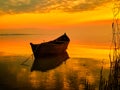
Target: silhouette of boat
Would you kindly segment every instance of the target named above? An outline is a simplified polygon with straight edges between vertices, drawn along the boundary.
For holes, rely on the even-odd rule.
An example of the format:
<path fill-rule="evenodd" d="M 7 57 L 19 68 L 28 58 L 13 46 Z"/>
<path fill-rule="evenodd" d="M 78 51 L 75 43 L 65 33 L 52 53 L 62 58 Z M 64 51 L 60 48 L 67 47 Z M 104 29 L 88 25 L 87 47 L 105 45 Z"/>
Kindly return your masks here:
<path fill-rule="evenodd" d="M 59 66 L 69 58 L 69 56 L 67 52 L 65 52 L 63 53 L 55 56 L 43 57 L 35 58 L 35 59 L 31 68 L 31 72 L 34 71 L 38 71 L 45 72 L 49 70 L 54 69 Z"/>
<path fill-rule="evenodd" d="M 47 42 L 46 42 L 39 44 L 34 44 L 30 43 L 35 59 L 36 58 L 43 56 L 48 56 L 60 54 L 66 51 L 67 48 L 70 40 L 68 36 L 67 36 L 65 32 L 64 34 L 57 38 L 57 39 Z"/>

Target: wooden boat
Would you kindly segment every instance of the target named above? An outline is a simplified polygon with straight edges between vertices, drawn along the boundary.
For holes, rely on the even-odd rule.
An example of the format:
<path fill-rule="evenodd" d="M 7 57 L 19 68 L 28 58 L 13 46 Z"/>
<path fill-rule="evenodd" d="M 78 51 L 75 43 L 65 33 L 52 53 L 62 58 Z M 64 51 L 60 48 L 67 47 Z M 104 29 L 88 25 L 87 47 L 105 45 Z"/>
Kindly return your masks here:
<path fill-rule="evenodd" d="M 43 56 L 49 56 L 54 55 L 52 56 L 59 54 L 60 54 L 66 51 L 67 48 L 70 40 L 68 36 L 67 36 L 65 32 L 63 35 L 54 40 L 47 42 L 46 42 L 39 44 L 34 44 L 30 43 L 35 59 L 36 58 Z"/>
<path fill-rule="evenodd" d="M 61 65 L 61 64 L 67 60 L 68 60 L 69 56 L 67 52 L 64 52 L 64 53 L 54 56 L 43 57 L 35 58 L 35 59 L 31 68 L 31 73 L 33 71 L 37 71 L 46 72 L 46 71 L 54 69 Z"/>

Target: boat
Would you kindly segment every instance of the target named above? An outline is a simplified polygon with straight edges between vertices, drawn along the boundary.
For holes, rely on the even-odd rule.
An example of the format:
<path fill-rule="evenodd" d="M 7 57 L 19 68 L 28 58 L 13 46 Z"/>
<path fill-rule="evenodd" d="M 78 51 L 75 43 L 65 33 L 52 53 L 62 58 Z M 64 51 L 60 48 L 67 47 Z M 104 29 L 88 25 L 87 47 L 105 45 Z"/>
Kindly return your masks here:
<path fill-rule="evenodd" d="M 35 58 L 33 63 L 31 67 L 31 72 L 34 71 L 36 71 L 47 72 L 47 71 L 55 69 L 61 65 L 69 59 L 69 56 L 67 52 L 64 52 L 64 53 L 54 56 L 43 57 Z"/>
<path fill-rule="evenodd" d="M 54 40 L 46 42 L 40 43 L 41 44 L 36 44 L 30 43 L 33 53 L 34 57 L 37 58 L 44 56 L 52 56 L 50 55 L 54 56 L 65 52 L 67 48 L 70 41 L 69 37 L 65 34 L 67 33 L 64 33 L 64 34 Z"/>

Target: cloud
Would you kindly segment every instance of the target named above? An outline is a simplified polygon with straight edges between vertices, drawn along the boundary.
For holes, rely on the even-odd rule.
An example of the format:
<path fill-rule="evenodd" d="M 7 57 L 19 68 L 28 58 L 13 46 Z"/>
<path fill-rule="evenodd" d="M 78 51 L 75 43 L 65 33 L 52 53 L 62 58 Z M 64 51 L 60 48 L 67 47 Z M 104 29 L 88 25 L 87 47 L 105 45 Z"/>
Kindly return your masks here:
<path fill-rule="evenodd" d="M 107 3 L 113 0 L 82 0 L 82 2 L 79 1 L 81 0 L 77 0 L 75 1 L 78 3 L 74 4 L 74 2 L 70 2 L 72 3 L 68 6 L 72 5 L 70 6 L 72 7 L 66 8 L 63 9 L 67 12 L 78 12 L 82 11 L 93 10 L 100 6 L 102 6 L 102 5 Z M 77 2 L 77 1 L 78 1 L 79 2 Z"/>
<path fill-rule="evenodd" d="M 58 10 L 66 12 L 78 12 L 82 11 L 91 10 L 95 9 L 95 8 L 100 6 L 113 0 L 0 0 L 0 14 L 9 14 L 24 13 L 31 13 L 29 12 L 36 13 L 42 13 L 49 12 L 53 10 Z"/>

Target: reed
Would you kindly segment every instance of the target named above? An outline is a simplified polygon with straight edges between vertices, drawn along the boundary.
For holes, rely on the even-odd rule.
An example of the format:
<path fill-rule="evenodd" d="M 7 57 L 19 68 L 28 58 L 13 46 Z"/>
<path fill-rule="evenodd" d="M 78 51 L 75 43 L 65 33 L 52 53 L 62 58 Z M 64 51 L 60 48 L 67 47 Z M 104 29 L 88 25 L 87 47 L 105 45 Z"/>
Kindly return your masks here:
<path fill-rule="evenodd" d="M 85 78 L 85 81 L 84 86 L 85 86 L 84 90 L 95 90 L 95 86 L 90 84 Z"/>
<path fill-rule="evenodd" d="M 105 79 L 103 75 L 103 67 L 101 68 L 100 75 L 99 88 L 99 90 L 120 90 L 120 59 L 118 58 L 119 59 L 114 60 L 116 61 L 110 62 L 110 70 L 108 80 Z"/>

